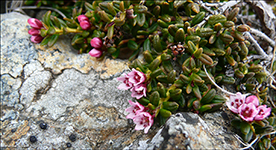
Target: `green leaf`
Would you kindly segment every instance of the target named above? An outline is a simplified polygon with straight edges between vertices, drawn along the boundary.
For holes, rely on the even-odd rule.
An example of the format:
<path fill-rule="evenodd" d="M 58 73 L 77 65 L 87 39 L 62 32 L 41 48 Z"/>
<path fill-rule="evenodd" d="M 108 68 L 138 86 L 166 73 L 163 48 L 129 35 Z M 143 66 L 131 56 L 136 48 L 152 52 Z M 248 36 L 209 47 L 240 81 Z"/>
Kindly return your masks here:
<path fill-rule="evenodd" d="M 114 32 L 114 28 L 115 24 L 112 25 L 112 26 L 108 28 L 107 37 L 110 39 L 112 39 Z"/>
<path fill-rule="evenodd" d="M 135 50 L 129 58 L 129 61 L 131 61 L 136 58 L 137 55 L 139 54 L 140 50 Z"/>
<path fill-rule="evenodd" d="M 143 26 L 146 20 L 145 14 L 143 13 L 138 13 L 136 18 L 137 22 L 137 23 L 141 28 Z"/>
<path fill-rule="evenodd" d="M 50 35 L 47 35 L 42 41 L 40 44 L 42 46 L 48 45 L 47 44 L 50 38 Z"/>
<path fill-rule="evenodd" d="M 50 36 L 50 38 L 48 42 L 48 46 L 51 47 L 57 42 L 59 35 L 60 34 L 53 34 L 55 35 Z"/>
<path fill-rule="evenodd" d="M 159 91 L 154 91 L 150 96 L 149 100 L 154 106 L 158 106 L 160 98 L 160 96 L 158 92 Z"/>
<path fill-rule="evenodd" d="M 243 122 L 242 121 L 240 125 L 241 129 L 241 132 L 245 135 L 249 133 L 250 131 L 250 124 L 244 121 Z"/>
<path fill-rule="evenodd" d="M 158 34 L 156 34 L 155 36 L 154 34 L 153 41 L 153 45 L 154 49 L 158 52 L 162 52 L 163 50 L 161 43 L 161 40 Z"/>
<path fill-rule="evenodd" d="M 139 48 L 138 44 L 134 41 L 133 40 L 129 40 L 128 43 L 128 48 L 132 50 L 137 50 Z"/>
<path fill-rule="evenodd" d="M 149 39 L 148 38 L 144 41 L 143 48 L 144 51 L 149 50 L 150 53 L 151 49 L 151 44 Z"/>
<path fill-rule="evenodd" d="M 47 11 L 42 18 L 42 21 L 49 27 L 51 23 L 50 24 L 51 21 L 50 17 L 51 15 L 51 11 Z"/>

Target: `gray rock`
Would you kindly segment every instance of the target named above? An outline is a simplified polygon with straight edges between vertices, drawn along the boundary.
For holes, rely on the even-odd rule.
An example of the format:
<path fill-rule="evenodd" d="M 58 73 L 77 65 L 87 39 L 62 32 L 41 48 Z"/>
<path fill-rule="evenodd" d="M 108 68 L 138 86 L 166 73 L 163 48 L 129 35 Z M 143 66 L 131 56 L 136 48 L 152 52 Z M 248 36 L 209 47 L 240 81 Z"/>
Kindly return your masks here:
<path fill-rule="evenodd" d="M 155 149 L 239 149 L 239 144 L 234 138 L 233 133 L 226 131 L 222 126 L 224 122 L 229 122 L 229 120 L 223 120 L 221 113 L 216 113 L 208 114 L 204 116 L 204 120 L 196 114 L 190 112 L 186 113 L 178 113 L 170 117 L 165 124 L 157 133 L 152 139 L 151 141 L 140 141 L 138 145 L 132 145 L 124 149 L 146 149 L 150 150 Z"/>
<path fill-rule="evenodd" d="M 21 85 L 21 80 L 18 78 L 16 78 L 16 79 L 12 77 L 8 74 L 3 74 L 5 75 L 1 75 L 1 102 L 3 103 L 0 103 L 4 106 L 12 107 L 19 102 L 19 93 L 18 91 Z"/>
<path fill-rule="evenodd" d="M 12 76 L 16 78 L 16 77 L 20 76 L 21 73 L 23 69 L 24 64 L 25 64 L 31 60 L 36 59 L 38 55 L 37 54 L 35 50 L 34 45 L 30 42 L 29 37 L 30 39 L 30 35 L 28 35 L 28 30 L 30 27 L 27 22 L 27 20 L 29 17 L 22 15 L 18 13 L 8 13 L 10 14 L 1 15 L 1 67 L 1 74 L 9 73 Z"/>

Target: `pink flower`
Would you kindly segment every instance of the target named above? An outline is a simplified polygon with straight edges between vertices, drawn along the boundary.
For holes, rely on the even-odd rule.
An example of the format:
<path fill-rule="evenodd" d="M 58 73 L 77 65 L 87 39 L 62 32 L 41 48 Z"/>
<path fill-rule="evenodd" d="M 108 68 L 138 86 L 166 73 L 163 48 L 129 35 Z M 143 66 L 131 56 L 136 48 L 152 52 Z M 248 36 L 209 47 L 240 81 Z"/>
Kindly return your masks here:
<path fill-rule="evenodd" d="M 142 83 L 146 80 L 146 77 L 144 73 L 140 72 L 133 68 L 132 69 L 132 70 L 129 74 L 128 72 L 129 77 L 129 81 L 134 84 L 134 86 L 138 85 Z"/>
<path fill-rule="evenodd" d="M 31 41 L 34 43 L 40 43 L 44 38 L 42 36 L 38 35 L 35 35 L 31 37 Z"/>
<path fill-rule="evenodd" d="M 143 130 L 144 128 L 144 133 L 148 133 L 148 131 L 153 124 L 154 121 L 152 115 L 150 113 L 146 112 L 141 112 L 137 114 L 136 115 L 133 120 L 133 121 L 136 125 L 135 128 L 135 130 Z"/>
<path fill-rule="evenodd" d="M 94 48 L 88 53 L 93 57 L 100 57 L 102 55 L 102 51 Z"/>
<path fill-rule="evenodd" d="M 87 30 L 91 28 L 91 24 L 87 21 L 84 21 L 80 22 L 80 25 L 83 30 Z"/>
<path fill-rule="evenodd" d="M 90 42 L 91 46 L 95 48 L 100 49 L 101 48 L 103 44 L 102 40 L 98 37 L 94 37 Z"/>
<path fill-rule="evenodd" d="M 226 104 L 231 111 L 235 113 L 238 113 L 238 109 L 241 105 L 245 103 L 245 101 L 246 95 L 244 95 L 239 92 L 238 91 L 236 95 L 230 95 L 230 100 L 226 102 Z"/>
<path fill-rule="evenodd" d="M 257 110 L 258 108 L 258 113 L 255 117 L 255 120 L 259 121 L 262 120 L 270 115 L 271 109 L 272 108 L 267 108 L 267 106 L 265 105 L 262 105 L 258 106 Z"/>
<path fill-rule="evenodd" d="M 29 17 L 28 22 L 32 28 L 39 29 L 41 29 L 43 26 L 43 24 L 41 23 L 42 22 L 35 18 L 30 18 Z"/>
<path fill-rule="evenodd" d="M 133 85 L 130 81 L 129 83 L 129 76 L 124 73 L 122 77 L 118 77 L 117 80 L 123 82 L 123 83 L 118 86 L 118 90 L 119 89 L 127 90 L 133 87 Z"/>
<path fill-rule="evenodd" d="M 131 93 L 132 92 L 131 96 L 137 98 L 135 99 L 139 99 L 143 97 L 144 96 L 146 96 L 146 91 L 147 89 L 145 84 L 140 84 L 136 86 L 131 89 Z"/>
<path fill-rule="evenodd" d="M 145 109 L 145 107 L 139 103 L 137 102 L 135 103 L 130 100 L 128 101 L 130 105 L 131 105 L 133 106 L 128 108 L 124 111 L 131 113 L 127 115 L 126 118 L 129 119 L 133 119 L 136 115 L 137 114 L 144 111 Z"/>
<path fill-rule="evenodd" d="M 257 107 L 259 105 L 259 101 L 257 97 L 254 95 L 250 95 L 252 96 L 248 96 L 245 101 L 246 104 L 252 103 Z"/>
<path fill-rule="evenodd" d="M 33 28 L 31 29 L 27 32 L 31 35 L 40 35 L 40 30 Z"/>
<path fill-rule="evenodd" d="M 78 18 L 79 23 L 83 22 L 84 21 L 88 21 L 89 23 L 89 20 L 87 16 L 83 15 L 79 15 Z"/>
<path fill-rule="evenodd" d="M 238 109 L 239 115 L 243 120 L 248 121 L 249 121 L 249 122 L 254 120 L 255 116 L 258 114 L 258 110 L 254 104 L 253 103 L 245 104 L 245 103 L 241 105 Z"/>

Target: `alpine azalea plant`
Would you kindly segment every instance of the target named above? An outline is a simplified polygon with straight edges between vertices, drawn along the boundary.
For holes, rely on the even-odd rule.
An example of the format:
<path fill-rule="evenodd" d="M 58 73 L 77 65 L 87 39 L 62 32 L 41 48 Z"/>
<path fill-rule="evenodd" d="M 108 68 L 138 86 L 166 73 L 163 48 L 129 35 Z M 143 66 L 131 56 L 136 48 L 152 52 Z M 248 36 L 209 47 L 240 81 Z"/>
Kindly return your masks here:
<path fill-rule="evenodd" d="M 164 124 L 173 113 L 181 111 L 189 111 L 201 114 L 221 110 L 225 102 L 235 119 L 231 120 L 232 125 L 242 132 L 238 133 L 245 142 L 258 142 L 253 146 L 262 149 L 276 149 L 276 136 L 271 134 L 275 132 L 276 109 L 275 102 L 275 76 L 276 72 L 275 49 L 272 54 L 275 43 L 268 35 L 256 33 L 257 28 L 262 30 L 270 25 L 261 28 L 254 22 L 250 23 L 243 14 L 250 16 L 251 13 L 255 15 L 253 11 L 261 13 L 258 5 L 259 1 L 254 1 L 254 7 L 248 10 L 244 5 L 252 5 L 252 1 L 229 1 L 221 3 L 222 0 L 192 0 L 144 0 L 132 1 L 128 0 L 104 1 L 96 1 L 90 2 L 82 0 L 78 0 L 76 8 L 72 8 L 72 15 L 67 13 L 67 17 L 59 18 L 49 11 L 42 17 L 42 21 L 32 18 L 28 20 L 31 28 L 28 32 L 31 36 L 31 41 L 43 45 L 53 46 L 60 35 L 69 34 L 75 35 L 71 40 L 72 47 L 77 50 L 79 54 L 86 53 L 100 61 L 106 57 L 129 59 L 131 72 L 122 75 L 116 79 L 121 83 L 117 88 L 121 90 L 129 90 L 134 100 L 129 100 L 130 107 L 126 109 L 128 119 L 132 119 L 136 130 L 142 130 L 147 133 L 155 121 Z M 225 94 L 229 96 L 229 100 L 223 95 L 216 94 L 218 89 L 222 90 L 218 85 L 232 88 L 236 90 L 236 94 L 224 90 Z M 259 45 L 251 34 L 256 34 L 255 36 L 260 36 Z M 275 34 L 268 29 L 267 33 Z M 258 22 L 265 23 L 261 18 Z M 247 18 L 256 18 L 254 15 Z"/>

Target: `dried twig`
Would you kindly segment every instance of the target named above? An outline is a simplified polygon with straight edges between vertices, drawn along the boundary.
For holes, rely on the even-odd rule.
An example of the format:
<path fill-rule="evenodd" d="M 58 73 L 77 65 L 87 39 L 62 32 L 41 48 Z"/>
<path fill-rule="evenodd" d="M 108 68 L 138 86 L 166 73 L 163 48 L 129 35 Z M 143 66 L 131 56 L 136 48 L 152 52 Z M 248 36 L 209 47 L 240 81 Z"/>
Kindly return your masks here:
<path fill-rule="evenodd" d="M 251 28 L 251 30 L 249 32 L 256 35 L 257 36 L 262 38 L 266 41 L 272 46 L 274 47 L 275 45 L 275 41 L 274 41 L 265 34 L 262 32 L 253 28 Z"/>
<path fill-rule="evenodd" d="M 262 59 L 270 60 L 270 58 L 264 51 L 257 42 L 252 36 L 249 32 L 245 32 L 244 35 L 248 37 L 248 40 L 254 44 L 256 50 L 262 57 Z"/>
<path fill-rule="evenodd" d="M 58 13 L 64 18 L 66 18 L 66 17 L 62 12 L 57 9 L 51 7 L 47 7 L 41 6 L 42 7 L 30 6 L 23 6 L 19 8 L 11 8 L 7 10 L 13 10 L 28 9 L 45 9 L 52 10 Z"/>
<path fill-rule="evenodd" d="M 212 83 L 223 92 L 229 95 L 237 95 L 235 94 L 230 92 L 221 88 L 221 87 L 217 85 L 209 75 L 206 69 L 205 65 L 203 65 L 203 68 L 207 76 Z"/>

